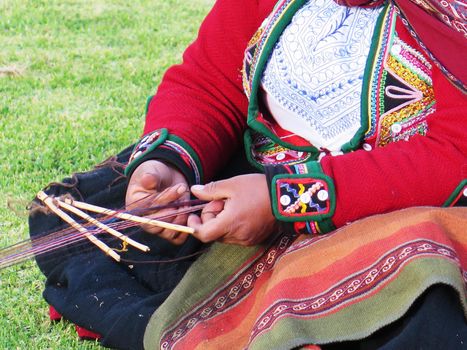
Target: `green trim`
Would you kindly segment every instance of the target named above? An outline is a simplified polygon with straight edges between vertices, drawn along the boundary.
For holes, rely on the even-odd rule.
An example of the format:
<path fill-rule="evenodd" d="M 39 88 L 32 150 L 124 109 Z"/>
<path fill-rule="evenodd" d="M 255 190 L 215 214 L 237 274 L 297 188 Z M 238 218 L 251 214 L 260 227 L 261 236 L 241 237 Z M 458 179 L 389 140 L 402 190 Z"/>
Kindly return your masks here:
<path fill-rule="evenodd" d="M 379 57 L 378 53 L 381 41 L 380 38 L 381 33 L 384 31 L 386 19 L 391 5 L 387 3 L 381 12 L 375 25 L 375 29 L 372 37 L 372 41 L 369 52 L 364 72 L 361 96 L 361 125 L 360 127 L 350 141 L 344 144 L 341 148 L 343 152 L 349 152 L 357 149 L 364 139 L 364 136 L 368 130 L 370 110 L 369 101 L 370 88 L 373 81 L 373 74 L 377 73 L 379 72 L 375 72 L 375 65 Z"/>
<path fill-rule="evenodd" d="M 333 231 L 336 230 L 336 227 L 330 218 L 315 222 L 315 224 L 321 234 L 325 234 Z"/>
<path fill-rule="evenodd" d="M 282 140 L 272 132 L 262 123 L 257 120 L 258 112 L 258 91 L 264 67 L 268 60 L 271 52 L 280 36 L 285 28 L 290 22 L 298 9 L 302 6 L 305 1 L 301 0 L 297 0 L 292 2 L 282 15 L 282 17 L 274 26 L 266 40 L 256 64 L 251 86 L 247 123 L 254 130 L 264 134 L 279 144 L 285 147 L 317 154 L 319 153 L 319 149 L 312 145 L 306 146 L 299 146 L 293 145 Z M 362 92 L 361 111 L 361 126 L 357 131 L 350 141 L 342 146 L 342 152 L 349 152 L 358 149 L 369 126 L 368 111 L 368 94 L 372 80 L 367 78 L 372 75 L 375 61 L 371 58 L 376 58 L 376 54 L 379 44 L 379 37 L 381 33 L 385 28 L 384 23 L 392 6 L 388 2 L 378 18 L 373 35 L 372 42 L 364 73 Z"/>
<path fill-rule="evenodd" d="M 442 206 L 443 207 L 448 207 L 452 205 L 454 201 L 458 196 L 465 186 L 467 186 L 467 179 L 465 179 L 460 182 L 460 183 L 451 194 Z"/>
<path fill-rule="evenodd" d="M 321 166 L 319 162 L 315 161 L 311 161 L 306 163 L 305 164 L 305 165 L 307 169 L 307 173 L 315 173 L 324 174 L 324 173 Z"/>
<path fill-rule="evenodd" d="M 154 96 L 155 95 L 152 95 L 148 97 L 146 101 L 145 111 L 145 115 L 147 115 L 148 114 L 149 106 Z"/>
<path fill-rule="evenodd" d="M 199 173 L 200 183 L 202 183 L 204 179 L 204 174 L 202 166 L 199 158 L 197 154 L 187 142 L 186 142 L 181 138 L 175 135 L 171 134 L 169 134 L 167 138 L 167 140 L 171 141 L 179 145 L 188 153 L 195 163 L 196 166 Z"/>
<path fill-rule="evenodd" d="M 271 181 L 272 207 L 274 216 L 280 221 L 291 222 L 298 222 L 308 220 L 315 221 L 319 223 L 323 220 L 331 217 L 334 215 L 335 207 L 335 189 L 333 181 L 330 177 L 321 172 L 321 173 L 312 172 L 314 173 L 300 174 L 279 174 L 274 176 Z M 325 214 L 310 214 L 306 216 L 294 217 L 290 217 L 281 215 L 278 209 L 277 193 L 276 184 L 277 180 L 282 179 L 301 179 L 299 178 L 312 179 L 317 179 L 324 180 L 328 186 L 328 193 L 329 197 L 328 199 L 330 206 L 329 212 Z M 328 227 L 329 224 L 324 223 L 325 227 Z M 317 164 L 317 162 L 313 162 Z"/>
<path fill-rule="evenodd" d="M 254 130 L 266 135 L 274 141 L 283 146 L 288 148 L 292 148 L 296 150 L 305 151 L 318 154 L 319 152 L 317 148 L 311 145 L 309 146 L 296 146 L 283 141 L 274 134 L 260 122 L 256 120 L 258 113 L 258 88 L 260 84 L 262 74 L 271 52 L 286 26 L 290 23 L 297 10 L 299 10 L 305 2 L 305 0 L 295 0 L 290 3 L 285 11 L 281 14 L 281 18 L 273 26 L 262 48 L 260 55 L 254 68 L 254 75 L 252 80 L 251 87 L 247 121 L 249 126 Z"/>
<path fill-rule="evenodd" d="M 156 132 L 160 133 L 160 134 L 156 141 L 147 149 L 137 157 L 127 164 L 124 171 L 125 177 L 132 173 L 133 170 L 141 163 L 141 159 L 146 155 L 152 151 L 166 140 L 168 136 L 168 130 L 165 128 L 159 129 L 142 137 L 138 143 L 137 142 L 132 152 L 132 155 L 138 147 L 143 139 L 147 137 Z"/>

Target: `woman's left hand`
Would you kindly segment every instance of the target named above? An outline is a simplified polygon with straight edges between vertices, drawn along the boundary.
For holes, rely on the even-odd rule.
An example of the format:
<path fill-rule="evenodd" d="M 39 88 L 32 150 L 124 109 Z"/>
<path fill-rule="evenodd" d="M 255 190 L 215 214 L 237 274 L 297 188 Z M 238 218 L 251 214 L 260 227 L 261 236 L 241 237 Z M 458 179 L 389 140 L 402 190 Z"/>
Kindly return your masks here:
<path fill-rule="evenodd" d="M 192 193 L 200 199 L 210 201 L 202 211 L 201 216 L 191 215 L 188 219 L 188 225 L 196 230 L 194 235 L 203 242 L 218 241 L 247 246 L 257 244 L 263 241 L 273 232 L 276 221 L 272 213 L 268 188 L 265 175 L 261 174 L 249 174 L 234 177 L 229 179 L 209 183 L 203 186 L 197 185 L 191 187 Z"/>

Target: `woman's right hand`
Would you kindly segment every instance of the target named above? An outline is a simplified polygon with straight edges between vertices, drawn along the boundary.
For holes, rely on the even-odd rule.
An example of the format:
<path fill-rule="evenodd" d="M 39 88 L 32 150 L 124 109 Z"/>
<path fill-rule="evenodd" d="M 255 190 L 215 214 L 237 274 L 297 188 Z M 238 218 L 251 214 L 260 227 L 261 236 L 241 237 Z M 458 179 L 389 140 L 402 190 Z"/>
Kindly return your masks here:
<path fill-rule="evenodd" d="M 157 160 L 149 160 L 139 165 L 135 170 L 129 180 L 126 196 L 126 208 L 129 210 L 144 207 L 167 204 L 176 200 L 186 200 L 190 198 L 188 183 L 185 177 L 180 171 L 173 167 Z M 175 244 L 182 244 L 187 238 L 187 234 L 181 233 L 171 230 L 148 225 L 142 225 L 143 229 L 150 233 L 157 234 Z M 182 225 L 186 225 L 188 214 L 184 215 L 179 215 L 169 220 L 163 220 Z M 157 212 L 157 215 L 161 215 L 170 210 L 170 208 Z"/>

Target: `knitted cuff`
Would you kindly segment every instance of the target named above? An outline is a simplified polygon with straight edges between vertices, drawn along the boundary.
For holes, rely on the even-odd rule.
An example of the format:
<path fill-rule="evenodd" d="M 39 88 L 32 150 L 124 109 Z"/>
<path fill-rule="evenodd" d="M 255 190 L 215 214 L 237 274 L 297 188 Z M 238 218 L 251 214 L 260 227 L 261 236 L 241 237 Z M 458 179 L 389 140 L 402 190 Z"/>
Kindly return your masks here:
<path fill-rule="evenodd" d="M 200 163 L 196 154 L 190 146 L 180 138 L 174 135 L 169 135 L 167 128 L 156 130 L 146 135 L 138 142 L 133 151 L 125 170 L 125 176 L 130 177 L 134 170 L 142 163 L 149 160 L 160 160 L 174 166 L 184 174 L 190 186 L 194 184 L 199 184 L 202 180 L 202 173 Z"/>
<path fill-rule="evenodd" d="M 266 167 L 266 174 L 268 177 L 272 199 L 271 201 L 275 217 L 280 221 L 287 223 L 287 231 L 294 230 L 292 231 L 299 234 L 306 233 L 311 233 L 315 234 L 331 232 L 335 228 L 331 219 L 334 213 L 335 207 L 335 191 L 333 181 L 331 178 L 324 174 L 319 163 L 314 161 L 292 166 L 278 166 Z"/>

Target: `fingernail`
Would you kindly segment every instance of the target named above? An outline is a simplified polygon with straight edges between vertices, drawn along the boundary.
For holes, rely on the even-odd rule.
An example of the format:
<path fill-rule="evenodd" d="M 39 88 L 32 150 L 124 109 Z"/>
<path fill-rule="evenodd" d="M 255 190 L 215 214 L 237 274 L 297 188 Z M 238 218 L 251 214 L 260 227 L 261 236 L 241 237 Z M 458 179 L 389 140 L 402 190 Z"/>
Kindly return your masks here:
<path fill-rule="evenodd" d="M 192 191 L 203 191 L 205 186 L 203 185 L 193 185 L 191 188 Z"/>
<path fill-rule="evenodd" d="M 183 184 L 181 184 L 177 189 L 177 194 L 182 194 L 187 191 L 187 189 L 185 185 Z"/>

